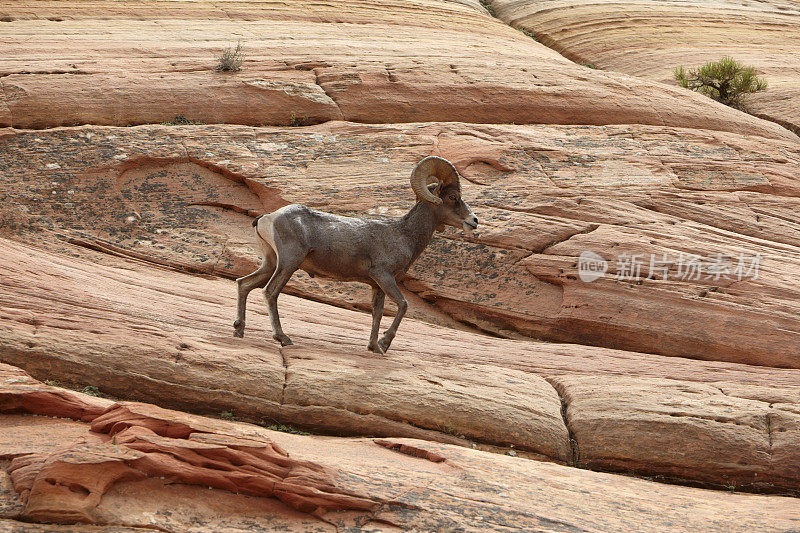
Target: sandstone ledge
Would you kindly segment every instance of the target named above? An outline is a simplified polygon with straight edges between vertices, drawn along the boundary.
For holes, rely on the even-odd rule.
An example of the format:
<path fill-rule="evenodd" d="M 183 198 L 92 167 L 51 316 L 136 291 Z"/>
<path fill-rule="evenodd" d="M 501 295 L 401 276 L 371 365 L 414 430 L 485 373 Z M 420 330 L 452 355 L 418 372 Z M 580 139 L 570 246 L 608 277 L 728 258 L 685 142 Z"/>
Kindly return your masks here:
<path fill-rule="evenodd" d="M 246 124 L 255 126 L 310 124 L 340 119 L 370 123 L 430 121 L 464 121 L 486 123 L 586 124 L 641 124 L 693 127 L 778 138 L 791 136 L 781 127 L 710 102 L 707 98 L 657 83 L 582 67 L 489 15 L 477 2 L 332 0 L 323 3 L 304 0 L 283 4 L 271 2 L 162 2 L 121 1 L 98 9 L 95 1 L 17 2 L 3 7 L 0 68 L 0 124 L 30 129 L 87 124 L 123 126 L 170 122 L 178 115 L 197 122 Z M 246 58 L 241 72 L 214 72 L 219 54 L 238 41 L 244 42 Z"/>
<path fill-rule="evenodd" d="M 447 325 L 464 323 L 504 337 L 529 337 L 677 356 L 779 367 L 800 368 L 800 216 L 800 190 L 796 170 L 800 164 L 800 144 L 698 130 L 636 126 L 497 126 L 453 124 L 361 125 L 338 122 L 306 128 L 259 128 L 212 126 L 111 128 L 89 127 L 33 131 L 4 130 L 0 135 L 6 166 L 0 192 L 10 199 L 2 213 L 1 234 L 34 242 L 46 239 L 53 247 L 58 239 L 191 272 L 237 277 L 256 269 L 250 217 L 295 201 L 342 214 L 375 216 L 403 214 L 412 204 L 406 177 L 416 161 L 432 153 L 452 159 L 465 175 L 464 194 L 482 223 L 472 236 L 452 229 L 437 237 L 409 272 L 403 286 L 416 295 L 415 316 Z M 370 295 L 364 286 L 322 282 L 299 273 L 288 288 L 292 293 L 353 309 L 368 309 Z M 727 256 L 730 276 L 679 277 L 679 259 L 695 255 L 706 261 Z M 589 249 L 608 260 L 607 276 L 590 284 L 577 279 L 577 257 Z M 760 256 L 758 276 L 737 278 L 733 272 L 737 258 Z M 667 259 L 668 279 L 648 266 L 652 259 Z M 639 257 L 639 269 L 625 271 L 623 258 Z"/>
<path fill-rule="evenodd" d="M 287 527 L 297 531 L 322 531 L 345 528 L 423 528 L 432 531 L 454 526 L 468 531 L 630 529 L 741 531 L 783 531 L 797 528 L 800 518 L 795 499 L 717 492 L 668 485 L 411 439 L 348 439 L 290 435 L 244 424 L 202 418 L 142 404 L 123 403 L 111 406 L 91 423 L 32 416 L 0 413 L 0 457 L 9 457 L 7 427 L 11 426 L 17 440 L 28 438 L 28 451 L 11 450 L 14 460 L 0 465 L 0 526 L 17 531 L 128 532 L 135 528 L 166 531 L 252 530 Z M 248 496 L 257 475 L 239 476 L 237 472 L 264 472 L 264 468 L 284 468 L 266 459 L 305 470 L 288 486 L 307 495 L 304 501 L 320 502 L 323 495 L 341 494 L 335 506 L 302 505 L 298 511 L 267 495 Z M 1 367 L 3 393 L 23 397 L 45 387 L 9 366 Z M 63 392 L 80 404 L 106 405 L 94 398 Z M 341 502 L 367 502 L 364 510 L 343 510 Z M 84 522 L 73 526 L 34 524 L 37 517 L 61 523 Z M 594 504 L 591 508 L 574 504 L 591 493 Z M 44 439 L 36 430 L 43 424 L 51 429 Z"/>
<path fill-rule="evenodd" d="M 24 368 L 37 377 L 95 386 L 118 397 L 213 414 L 231 410 L 239 418 L 265 423 L 286 423 L 337 435 L 405 436 L 492 449 L 514 447 L 528 457 L 719 487 L 734 486 L 742 490 L 793 492 L 800 477 L 798 447 L 798 370 L 706 362 L 581 346 L 496 339 L 407 319 L 388 356 L 376 356 L 365 350 L 369 324 L 368 315 L 282 295 L 282 319 L 297 345 L 280 349 L 269 337 L 264 311 L 254 305 L 245 339 L 232 339 L 230 321 L 235 292 L 230 281 L 180 273 L 76 248 L 67 256 L 9 241 L 2 241 L 3 289 L 8 302 L 0 314 L 1 360 Z M 40 403 L 73 400 L 37 386 L 33 388 Z M 28 409 L 39 404 L 11 398 L 10 410 Z M 76 412 L 75 418 L 96 416 L 91 406 Z M 37 275 L 18 277 L 21 266 Z M 59 293 L 39 297 L 56 287 Z"/>
<path fill-rule="evenodd" d="M 800 111 L 795 103 L 800 97 L 800 10 L 796 3 L 778 0 L 737 2 L 725 1 L 693 0 L 689 2 L 582 2 L 579 6 L 551 0 L 493 0 L 492 4 L 499 18 L 513 26 L 533 32 L 541 41 L 574 61 L 659 82 L 674 84 L 673 71 L 678 66 L 697 67 L 728 55 L 749 66 L 754 66 L 768 82 L 768 90 L 748 97 L 747 110 L 754 114 L 766 118 L 800 134 Z"/>

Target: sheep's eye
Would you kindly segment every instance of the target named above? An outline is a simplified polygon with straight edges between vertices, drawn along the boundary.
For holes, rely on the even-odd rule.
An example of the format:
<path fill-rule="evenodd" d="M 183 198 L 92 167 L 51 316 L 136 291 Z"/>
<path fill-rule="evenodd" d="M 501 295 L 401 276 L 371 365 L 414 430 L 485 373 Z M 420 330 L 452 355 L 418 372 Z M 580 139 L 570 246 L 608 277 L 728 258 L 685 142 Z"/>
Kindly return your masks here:
<path fill-rule="evenodd" d="M 455 195 L 450 195 L 449 198 L 449 200 L 455 202 L 457 198 L 456 197 Z"/>

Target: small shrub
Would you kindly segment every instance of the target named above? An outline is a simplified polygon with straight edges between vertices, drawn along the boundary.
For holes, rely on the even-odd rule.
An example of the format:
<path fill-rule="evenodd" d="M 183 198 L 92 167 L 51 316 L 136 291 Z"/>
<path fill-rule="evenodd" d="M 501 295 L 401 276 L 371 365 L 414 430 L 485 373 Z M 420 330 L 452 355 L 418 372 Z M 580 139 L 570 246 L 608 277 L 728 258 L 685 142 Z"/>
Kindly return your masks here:
<path fill-rule="evenodd" d="M 480 4 L 488 11 L 491 16 L 497 18 L 497 16 L 493 6 L 491 2 L 491 0 L 480 0 Z"/>
<path fill-rule="evenodd" d="M 96 386 L 92 386 L 91 385 L 84 387 L 85 388 L 81 391 L 85 394 L 98 397 L 101 396 L 100 389 Z"/>
<path fill-rule="evenodd" d="M 301 117 L 297 116 L 293 111 L 290 113 L 289 126 L 296 127 L 304 126 L 308 124 L 309 119 L 308 115 L 304 115 Z"/>
<path fill-rule="evenodd" d="M 228 420 L 231 421 L 235 420 L 235 418 L 234 414 L 230 411 L 224 411 L 220 412 L 220 418 L 224 420 Z"/>
<path fill-rule="evenodd" d="M 682 87 L 696 91 L 728 106 L 741 109 L 743 105 L 743 97 L 747 94 L 765 90 L 767 86 L 766 80 L 758 77 L 755 68 L 743 65 L 730 57 L 723 57 L 720 61 L 706 63 L 701 67 L 686 71 L 683 66 L 677 67 L 674 72 L 674 77 Z"/>
<path fill-rule="evenodd" d="M 596 65 L 590 62 L 581 62 L 580 64 L 585 67 L 593 69 L 600 69 Z"/>
<path fill-rule="evenodd" d="M 292 434 L 301 435 L 310 435 L 310 433 L 287 425 L 281 424 L 270 424 L 265 427 L 270 430 L 283 432 Z"/>
<path fill-rule="evenodd" d="M 536 41 L 539 42 L 539 39 L 537 35 L 532 31 L 525 28 L 518 28 L 522 33 Z"/>
<path fill-rule="evenodd" d="M 162 125 L 196 125 L 203 124 L 202 122 L 194 121 L 189 119 L 183 115 L 176 115 L 172 121 L 162 123 Z"/>
<path fill-rule="evenodd" d="M 223 51 L 218 60 L 218 64 L 215 68 L 216 71 L 226 71 L 235 72 L 241 70 L 241 66 L 244 59 L 241 42 L 239 42 L 234 49 L 230 47 Z"/>
<path fill-rule="evenodd" d="M 440 427 L 440 431 L 454 436 L 459 436 L 459 430 L 455 426 L 444 424 L 443 423 Z"/>
<path fill-rule="evenodd" d="M 45 380 L 44 383 L 45 384 L 49 386 L 58 387 L 60 387 L 61 386 L 59 382 L 55 380 Z"/>

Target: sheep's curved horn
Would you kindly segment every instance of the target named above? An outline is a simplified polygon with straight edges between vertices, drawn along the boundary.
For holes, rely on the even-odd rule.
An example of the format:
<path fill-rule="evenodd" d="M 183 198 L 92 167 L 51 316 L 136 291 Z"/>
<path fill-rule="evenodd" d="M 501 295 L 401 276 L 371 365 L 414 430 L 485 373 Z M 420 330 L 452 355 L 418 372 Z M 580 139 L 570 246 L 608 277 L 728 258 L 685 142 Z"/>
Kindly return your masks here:
<path fill-rule="evenodd" d="M 442 158 L 434 156 L 430 156 L 425 158 L 417 164 L 412 173 L 410 180 L 412 189 L 418 198 L 431 204 L 438 205 L 442 203 L 442 199 L 432 194 L 428 189 L 428 184 L 437 182 L 443 187 L 449 184 L 459 182 L 459 176 L 457 171 L 453 165 L 448 161 Z"/>

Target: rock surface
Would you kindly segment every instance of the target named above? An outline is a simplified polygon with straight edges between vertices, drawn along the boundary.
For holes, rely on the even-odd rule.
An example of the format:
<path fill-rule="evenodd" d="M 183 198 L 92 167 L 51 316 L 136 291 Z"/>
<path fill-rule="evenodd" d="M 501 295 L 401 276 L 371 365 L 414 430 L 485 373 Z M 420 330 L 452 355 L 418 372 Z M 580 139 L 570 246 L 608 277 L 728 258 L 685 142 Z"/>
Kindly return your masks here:
<path fill-rule="evenodd" d="M 473 235 L 450 229 L 435 240 L 410 270 L 404 287 L 417 296 L 416 315 L 440 323 L 462 322 L 505 337 L 516 335 L 685 357 L 800 369 L 800 186 L 796 176 L 800 161 L 800 143 L 705 131 L 645 126 L 490 126 L 451 124 L 361 125 L 337 122 L 307 128 L 254 128 L 226 126 L 107 128 L 89 127 L 35 131 L 4 130 L 0 144 L 6 155 L 0 192 L 12 201 L 2 213 L 1 234 L 36 241 L 58 235 L 67 241 L 187 270 L 236 277 L 256 269 L 250 216 L 295 202 L 345 214 L 397 216 L 411 207 L 407 177 L 415 161 L 433 153 L 452 159 L 465 175 L 464 194 L 482 223 Z M 369 308 L 367 286 L 326 283 L 302 274 L 289 287 L 294 293 L 352 308 Z M 606 276 L 588 284 L 577 276 L 578 257 L 591 250 L 607 262 Z"/>
<path fill-rule="evenodd" d="M 527 456 L 567 464 L 747 490 L 795 493 L 799 480 L 800 370 L 706 362 L 583 346 L 497 339 L 407 319 L 388 356 L 376 356 L 364 350 L 370 325 L 368 315 L 282 295 L 281 316 L 296 345 L 282 348 L 270 339 L 264 310 L 254 305 L 245 339 L 230 338 L 230 317 L 235 301 L 232 281 L 184 274 L 75 247 L 71 256 L 2 240 L 1 281 L 7 304 L 0 312 L 0 351 L 5 361 L 23 367 L 42 380 L 53 377 L 130 400 L 158 401 L 161 406 L 216 414 L 225 411 L 254 422 L 298 425 L 311 430 L 343 435 L 404 436 L 492 449 L 512 447 Z M 60 398 L 51 391 L 35 389 L 38 398 Z M 21 409 L 19 400 L 12 400 L 12 411 Z M 698 442 L 713 442 L 715 446 L 697 446 Z M 181 432 L 164 436 L 186 438 Z"/>
<path fill-rule="evenodd" d="M 591 64 L 602 69 L 625 73 L 664 83 L 673 83 L 673 71 L 677 66 L 694 67 L 728 56 L 755 68 L 768 82 L 768 90 L 748 97 L 748 110 L 800 133 L 800 110 L 796 104 L 800 96 L 800 6 L 795 2 L 783 0 L 716 1 L 712 0 L 583 2 L 578 5 L 557 0 L 492 0 L 491 4 L 499 18 L 515 27 L 524 28 L 534 33 L 540 41 L 579 63 Z"/>
<path fill-rule="evenodd" d="M 145 404 L 115 403 L 90 423 L 33 416 L 45 404 L 24 401 L 25 396 L 46 390 L 55 393 L 46 408 L 48 413 L 73 402 L 73 411 L 86 405 L 106 406 L 106 402 L 39 384 L 7 364 L 0 368 L 2 392 L 33 408 L 19 408 L 20 414 L 0 414 L 0 458 L 15 457 L 0 478 L 0 526 L 16 531 L 130 531 L 132 527 L 163 531 L 254 530 L 289 528 L 300 531 L 324 531 L 344 528 L 393 530 L 457 528 L 470 531 L 657 529 L 675 531 L 709 530 L 730 531 L 784 531 L 798 528 L 800 518 L 795 499 L 715 492 L 669 485 L 411 439 L 337 439 L 286 434 L 244 424 L 191 416 Z M 261 472 L 277 458 L 305 472 L 292 480 L 291 490 L 308 495 L 295 511 L 267 494 L 247 496 L 258 476 L 237 476 L 238 472 Z M 32 439 L 27 453 L 7 446 L 9 429 L 26 436 L 53 425 L 70 425 L 80 430 L 74 434 Z M 78 520 L 93 525 L 53 526 L 25 523 L 45 511 L 47 519 L 70 523 Z M 336 506 L 318 506 L 321 497 L 337 494 Z M 591 493 L 593 506 L 575 504 Z M 60 440 L 61 449 L 51 450 L 53 440 Z"/>
<path fill-rule="evenodd" d="M 700 62 L 724 51 L 767 72 L 771 90 L 750 101 L 759 113 L 792 128 L 798 68 L 778 44 L 798 28 L 793 3 L 579 4 L 491 1 L 501 19 L 536 29 L 541 43 L 497 19 L 477 0 L 238 2 L 57 2 L 47 0 L 0 5 L 0 364 L 0 396 L 0 531 L 496 530 L 789 531 L 800 529 L 800 293 L 800 140 L 786 129 L 666 84 L 674 57 Z M 251 217 L 296 201 L 345 215 L 397 216 L 412 206 L 407 179 L 413 165 L 427 154 L 450 158 L 463 176 L 463 194 L 482 222 L 476 233 L 450 229 L 439 235 L 401 282 L 412 308 L 387 356 L 367 352 L 369 294 L 364 287 L 295 276 L 279 306 L 294 347 L 273 343 L 261 297 L 252 296 L 245 339 L 233 339 L 234 278 L 255 269 Z M 246 57 L 240 73 L 214 71 L 220 52 L 242 40 Z M 672 42 L 653 48 L 655 27 L 684 32 L 685 51 Z M 272 431 L 262 426 L 326 434 L 312 437 Z M 583 49 L 603 70 L 581 67 Z M 59 384 L 112 397 L 100 398 L 63 389 Z"/>
<path fill-rule="evenodd" d="M 601 387 L 592 376 L 555 377 L 554 384 L 564 397 L 567 406 L 565 417 L 580 454 L 576 461 L 581 466 L 636 473 L 644 463 L 646 472 L 657 477 L 704 480 L 710 471 L 713 478 L 725 477 L 727 486 L 735 488 L 743 483 L 753 488 L 761 486 L 768 491 L 780 486 L 790 489 L 796 486 L 800 467 L 800 416 L 798 389 L 786 390 L 766 399 L 761 393 L 739 395 L 727 393 L 725 384 L 704 384 L 649 378 L 634 379 L 625 377 L 603 379 Z M 643 449 L 639 441 L 645 433 L 651 447 L 660 450 L 657 457 Z"/>
<path fill-rule="evenodd" d="M 135 0 L 103 7 L 101 20 L 95 1 L 16 2 L 3 7 L 0 70 L 1 93 L 0 125 L 35 128 L 82 124 L 118 125 L 171 122 L 178 116 L 204 123 L 234 123 L 252 125 L 298 125 L 341 119 L 359 122 L 463 121 L 484 123 L 647 124 L 694 127 L 776 137 L 787 133 L 780 127 L 707 102 L 706 98 L 658 84 L 581 67 L 491 16 L 477 2 L 338 0 L 319 2 L 305 0 L 282 4 L 271 2 L 171 2 L 169 10 Z M 215 72 L 218 56 L 239 40 L 244 44 L 245 60 L 241 72 Z"/>

